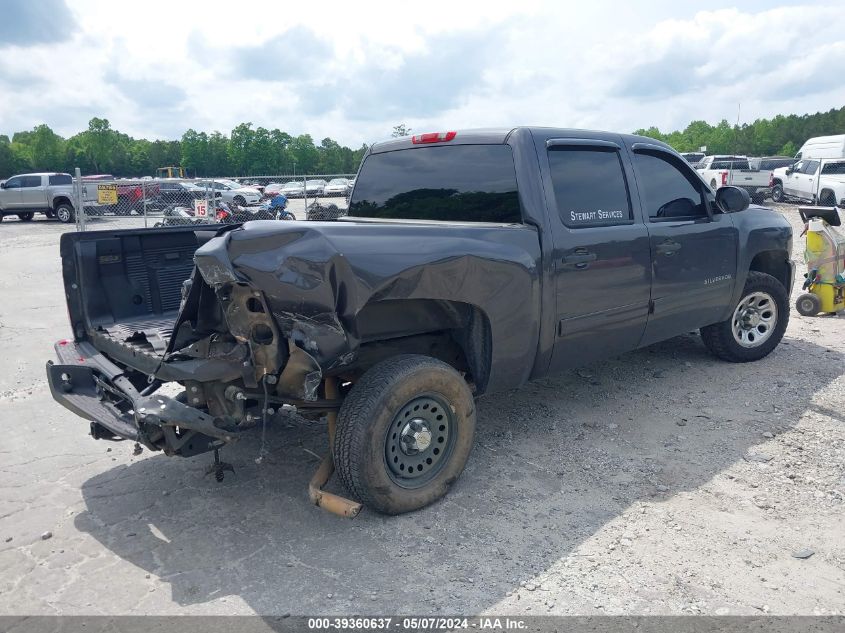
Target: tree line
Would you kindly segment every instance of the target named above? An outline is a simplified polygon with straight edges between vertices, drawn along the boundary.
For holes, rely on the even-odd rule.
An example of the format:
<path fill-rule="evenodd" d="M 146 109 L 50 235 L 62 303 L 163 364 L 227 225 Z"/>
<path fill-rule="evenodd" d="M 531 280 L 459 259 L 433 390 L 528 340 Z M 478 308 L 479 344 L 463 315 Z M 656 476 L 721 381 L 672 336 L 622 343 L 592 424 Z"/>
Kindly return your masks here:
<path fill-rule="evenodd" d="M 794 156 L 806 140 L 812 137 L 845 133 L 845 106 L 830 111 L 801 115 L 778 115 L 771 119 L 757 119 L 752 124 L 732 125 L 724 119 L 714 126 L 704 121 L 693 121 L 683 130 L 663 133 L 656 127 L 637 130 L 635 134 L 651 137 L 665 142 L 680 152 L 698 151 L 701 147 L 706 146 L 708 154 L 735 154 L 753 156 L 769 156 L 773 155 Z"/>
<path fill-rule="evenodd" d="M 66 139 L 44 124 L 12 136 L 0 135 L 0 179 L 26 171 L 51 171 L 72 172 L 78 166 L 84 174 L 108 173 L 119 177 L 153 175 L 160 166 L 181 166 L 194 176 L 251 176 L 281 174 L 319 174 L 352 173 L 356 171 L 367 145 L 354 150 L 326 137 L 318 145 L 309 134 L 293 136 L 278 129 L 254 128 L 251 123 L 240 123 L 228 136 L 220 132 L 207 133 L 188 129 L 178 141 L 136 139 L 112 128 L 108 119 L 92 118 L 86 130 Z M 654 126 L 634 133 L 664 141 L 679 151 L 697 151 L 705 145 L 709 154 L 780 155 L 793 156 L 808 138 L 845 132 L 845 106 L 822 113 L 779 116 L 734 126 L 724 120 L 714 126 L 704 121 L 693 121 L 683 130 L 664 133 Z M 393 136 L 405 136 L 411 130 L 402 124 L 394 127 Z"/>
<path fill-rule="evenodd" d="M 356 172 L 367 145 L 354 150 L 342 145 L 330 138 L 325 138 L 317 145 L 309 134 L 294 136 L 276 129 L 254 128 L 251 123 L 243 123 L 235 127 L 228 136 L 219 132 L 207 133 L 188 129 L 178 141 L 136 139 L 112 128 L 108 120 L 95 117 L 89 121 L 88 129 L 68 138 L 58 135 L 46 124 L 37 125 L 32 131 L 18 132 L 11 137 L 0 135 L 0 179 L 19 173 L 33 171 L 52 171 L 72 173 L 77 166 L 83 174 L 110 174 L 120 177 L 154 176 L 157 168 L 167 166 L 183 166 L 191 176 L 247 176 L 289 174 L 331 174 Z"/>

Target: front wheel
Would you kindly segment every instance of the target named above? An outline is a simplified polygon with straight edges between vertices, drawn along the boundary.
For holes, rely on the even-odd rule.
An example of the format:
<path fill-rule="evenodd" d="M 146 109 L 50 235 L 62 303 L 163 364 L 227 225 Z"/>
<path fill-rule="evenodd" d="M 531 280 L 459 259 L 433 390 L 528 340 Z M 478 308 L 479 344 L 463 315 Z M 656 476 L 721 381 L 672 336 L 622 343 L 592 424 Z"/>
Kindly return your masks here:
<path fill-rule="evenodd" d="M 34 212 L 22 212 L 17 214 L 19 219 L 20 220 L 26 222 L 32 221 L 34 216 Z"/>
<path fill-rule="evenodd" d="M 784 201 L 784 194 L 783 190 L 782 185 L 778 183 L 773 186 L 771 195 L 774 202 L 780 203 Z"/>
<path fill-rule="evenodd" d="M 353 495 L 371 509 L 387 514 L 398 514 L 423 508 L 444 496 L 463 470 L 472 446 L 475 424 L 475 404 L 471 393 L 462 376 L 450 366 L 436 359 L 420 355 L 401 355 L 383 361 L 370 368 L 353 387 L 340 408 L 333 448 L 333 458 L 340 478 Z"/>
<path fill-rule="evenodd" d="M 239 195 L 233 198 L 233 203 L 238 206 L 244 206 L 246 205 L 246 201 L 244 197 Z"/>
<path fill-rule="evenodd" d="M 782 339 L 789 320 L 789 305 L 786 289 L 776 278 L 761 272 L 751 271 L 748 275 L 740 301 L 735 307 L 730 318 L 722 322 L 701 328 L 701 337 L 706 347 L 717 357 L 730 362 L 747 362 L 759 360 L 770 354 Z"/>

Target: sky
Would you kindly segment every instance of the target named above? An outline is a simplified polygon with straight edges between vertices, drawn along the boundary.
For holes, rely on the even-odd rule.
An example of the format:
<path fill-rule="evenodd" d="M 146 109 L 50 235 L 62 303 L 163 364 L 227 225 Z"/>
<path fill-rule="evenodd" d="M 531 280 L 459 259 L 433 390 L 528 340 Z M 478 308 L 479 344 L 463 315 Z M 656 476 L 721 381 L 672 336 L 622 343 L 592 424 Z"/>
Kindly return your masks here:
<path fill-rule="evenodd" d="M 845 2 L 766 1 L 689 3 L 676 0 L 549 2 L 534 0 L 469 2 L 430 0 L 423 2 L 339 2 L 301 3 L 258 0 L 220 1 L 0 0 L 0 134 L 12 134 L 45 122 L 65 137 L 85 129 L 91 117 L 106 117 L 116 129 L 136 137 L 175 140 L 187 129 L 228 132 L 241 122 L 312 136 L 318 141 L 327 136 L 353 147 L 388 137 L 394 125 L 404 123 L 416 132 L 524 125 L 589 128 L 626 132 L 656 124 L 662 131 L 680 130 L 692 120 L 747 122 L 780 114 L 819 112 L 845 105 Z"/>

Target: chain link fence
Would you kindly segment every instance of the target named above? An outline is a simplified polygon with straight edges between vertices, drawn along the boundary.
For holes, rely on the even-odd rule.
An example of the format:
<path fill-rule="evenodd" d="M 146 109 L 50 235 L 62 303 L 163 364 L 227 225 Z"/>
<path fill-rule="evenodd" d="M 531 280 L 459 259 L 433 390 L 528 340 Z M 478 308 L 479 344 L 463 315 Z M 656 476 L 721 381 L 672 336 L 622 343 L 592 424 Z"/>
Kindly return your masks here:
<path fill-rule="evenodd" d="M 132 228 L 154 228 L 184 225 L 218 223 L 237 223 L 254 220 L 333 220 L 345 214 L 355 174 L 288 175 L 222 178 L 164 178 L 118 179 L 108 175 L 83 175 L 78 170 L 74 182 L 74 209 L 71 216 L 66 212 L 59 220 L 65 222 L 75 222 L 77 230 L 84 231 Z M 286 197 L 286 207 L 281 206 L 279 195 Z"/>

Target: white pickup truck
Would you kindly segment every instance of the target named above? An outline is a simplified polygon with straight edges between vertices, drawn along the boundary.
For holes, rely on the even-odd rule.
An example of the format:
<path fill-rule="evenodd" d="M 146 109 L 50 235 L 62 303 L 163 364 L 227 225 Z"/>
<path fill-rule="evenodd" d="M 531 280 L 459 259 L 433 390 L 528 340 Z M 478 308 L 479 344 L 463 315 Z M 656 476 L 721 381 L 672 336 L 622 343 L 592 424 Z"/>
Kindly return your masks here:
<path fill-rule="evenodd" d="M 774 201 L 780 202 L 788 198 L 826 206 L 834 206 L 845 207 L 845 159 L 803 159 L 791 166 L 774 170 L 772 178 L 772 197 Z"/>
<path fill-rule="evenodd" d="M 702 178 L 714 191 L 723 186 L 735 186 L 746 190 L 754 202 L 761 203 L 770 193 L 771 172 L 754 170 L 750 166 L 748 158 L 744 156 L 712 155 L 701 160 L 696 167 Z"/>
<path fill-rule="evenodd" d="M 51 218 L 56 217 L 63 222 L 70 222 L 74 220 L 73 193 L 73 180 L 70 174 L 50 172 L 15 175 L 0 183 L 0 220 L 9 215 L 17 215 L 21 221 L 31 221 L 35 213 L 40 212 Z"/>

